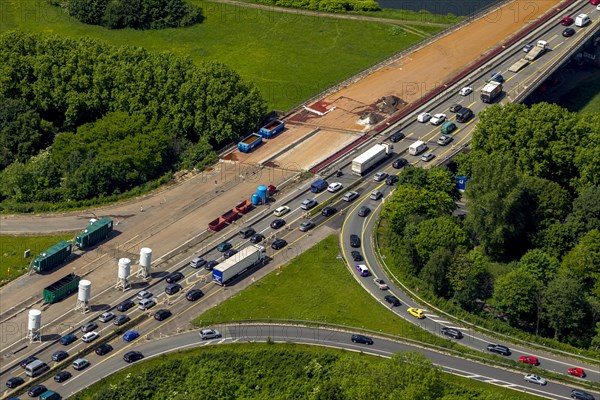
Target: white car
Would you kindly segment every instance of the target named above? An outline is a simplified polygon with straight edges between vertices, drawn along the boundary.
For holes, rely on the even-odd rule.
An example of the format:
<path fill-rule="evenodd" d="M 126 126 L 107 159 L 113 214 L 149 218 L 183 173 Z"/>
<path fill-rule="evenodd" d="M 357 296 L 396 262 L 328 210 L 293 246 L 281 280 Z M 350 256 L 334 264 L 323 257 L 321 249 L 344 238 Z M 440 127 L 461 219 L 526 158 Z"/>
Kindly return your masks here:
<path fill-rule="evenodd" d="M 351 191 L 351 192 L 346 193 L 343 198 L 344 201 L 349 202 L 350 202 L 354 200 L 359 197 L 359 193 L 355 191 Z"/>
<path fill-rule="evenodd" d="M 425 123 L 430 120 L 431 116 L 431 114 L 426 112 L 422 112 L 424 113 L 419 114 L 417 118 L 417 121 L 423 123 Z"/>
<path fill-rule="evenodd" d="M 221 337 L 221 333 L 217 330 L 211 329 L 204 329 L 200 331 L 200 337 L 204 340 L 212 339 Z"/>
<path fill-rule="evenodd" d="M 374 278 L 374 282 L 378 287 L 381 290 L 387 290 L 388 288 L 388 286 L 382 279 L 378 278 Z"/>
<path fill-rule="evenodd" d="M 290 211 L 290 208 L 287 206 L 281 206 L 274 210 L 274 215 L 280 217 L 278 216 L 282 216 L 286 214 Z"/>
<path fill-rule="evenodd" d="M 537 384 L 542 385 L 542 386 L 547 384 L 547 382 L 545 379 L 538 376 L 534 374 L 528 374 L 524 376 L 525 381 L 526 381 Z"/>
<path fill-rule="evenodd" d="M 446 119 L 446 115 L 441 113 L 437 114 L 436 114 L 431 118 L 430 123 L 433 125 L 439 125 L 445 121 Z"/>
<path fill-rule="evenodd" d="M 93 341 L 99 337 L 99 333 L 93 331 L 85 334 L 81 337 L 82 341 L 86 343 L 89 343 Z"/>
<path fill-rule="evenodd" d="M 338 182 L 334 182 L 329 185 L 327 190 L 330 192 L 334 193 L 338 191 L 343 188 L 343 187 L 342 183 Z"/>
<path fill-rule="evenodd" d="M 111 312 L 106 312 L 100 315 L 99 319 L 102 322 L 107 322 L 111 320 L 115 317 L 115 314 Z"/>
<path fill-rule="evenodd" d="M 473 89 L 470 87 L 463 87 L 459 92 L 460 95 L 465 96 L 466 96 L 473 92 Z"/>

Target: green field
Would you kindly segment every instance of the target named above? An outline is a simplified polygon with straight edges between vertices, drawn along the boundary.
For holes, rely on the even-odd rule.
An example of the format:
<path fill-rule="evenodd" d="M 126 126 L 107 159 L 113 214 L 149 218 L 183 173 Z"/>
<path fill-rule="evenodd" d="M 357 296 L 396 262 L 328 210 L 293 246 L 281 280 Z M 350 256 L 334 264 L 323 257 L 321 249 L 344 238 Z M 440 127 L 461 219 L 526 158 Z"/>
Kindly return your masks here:
<path fill-rule="evenodd" d="M 101 27 L 82 24 L 67 16 L 60 8 L 47 4 L 47 0 L 27 0 L 19 1 L 1 0 L 0 32 L 16 29 L 75 37 L 89 36 L 116 45 L 130 45 L 143 47 L 151 51 L 166 51 L 189 56 L 196 62 L 204 60 L 217 60 L 223 62 L 237 71 L 245 78 L 257 84 L 268 103 L 269 109 L 287 110 L 322 90 L 423 39 L 423 35 L 408 33 L 396 25 L 329 18 L 323 15 L 314 17 L 300 15 L 296 13 L 283 13 L 195 0 L 204 10 L 205 22 L 192 27 L 149 31 L 121 30 L 109 30 Z M 411 27 L 427 34 L 432 34 L 442 29 L 438 27 L 416 27 Z"/>
<path fill-rule="evenodd" d="M 434 335 L 390 313 L 387 307 L 377 302 L 357 283 L 338 256 L 338 241 L 337 236 L 332 235 L 297 257 L 287 265 L 267 276 L 246 289 L 196 318 L 193 322 L 198 326 L 252 319 L 284 319 L 316 321 L 343 325 L 383 332 L 448 347 L 454 346 L 452 342 Z"/>
<path fill-rule="evenodd" d="M 30 263 L 36 255 L 62 240 L 69 240 L 73 238 L 73 235 L 56 235 L 54 236 L 18 236 L 14 237 L 6 236 L 0 236 L 0 247 L 1 251 L 0 258 L 0 284 L 4 284 L 27 271 Z M 31 258 L 24 258 L 24 252 L 30 248 Z"/>
<path fill-rule="evenodd" d="M 334 349 L 290 344 L 254 344 L 209 346 L 173 353 L 137 363 L 133 368 L 127 368 L 108 377 L 72 397 L 76 400 L 124 399 L 184 399 L 197 398 L 221 400 L 226 399 L 345 399 L 370 400 L 376 398 L 394 398 L 411 400 L 430 398 L 432 390 L 447 399 L 525 400 L 535 398 L 532 395 L 440 372 L 432 370 L 429 363 L 416 355 L 408 355 L 413 360 L 419 360 L 423 364 L 410 364 L 399 358 L 389 360 L 358 353 Z"/>

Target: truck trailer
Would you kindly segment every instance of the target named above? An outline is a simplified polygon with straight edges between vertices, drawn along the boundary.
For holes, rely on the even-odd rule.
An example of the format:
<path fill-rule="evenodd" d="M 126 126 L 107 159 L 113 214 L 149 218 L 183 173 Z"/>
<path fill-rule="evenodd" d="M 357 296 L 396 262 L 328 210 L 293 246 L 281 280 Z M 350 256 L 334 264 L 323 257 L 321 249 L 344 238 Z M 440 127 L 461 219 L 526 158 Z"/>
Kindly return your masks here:
<path fill-rule="evenodd" d="M 525 55 L 524 59 L 529 61 L 533 61 L 543 54 L 548 48 L 548 44 L 547 42 L 543 40 L 539 40 L 533 48 Z"/>
<path fill-rule="evenodd" d="M 240 152 L 247 153 L 251 151 L 262 143 L 262 136 L 256 133 L 252 133 L 252 134 L 245 138 L 241 140 L 238 144 L 238 149 Z"/>
<path fill-rule="evenodd" d="M 265 139 L 269 139 L 273 137 L 282 131 L 284 130 L 285 124 L 283 121 L 278 120 L 274 120 L 260 129 L 259 134 Z"/>
<path fill-rule="evenodd" d="M 39 273 L 48 271 L 64 262 L 72 253 L 72 242 L 61 241 L 38 255 L 32 262 L 32 268 Z"/>
<path fill-rule="evenodd" d="M 104 217 L 97 220 L 89 225 L 76 237 L 75 242 L 78 248 L 83 249 L 87 249 L 93 246 L 103 240 L 107 238 L 109 234 L 113 229 L 113 220 Z"/>
<path fill-rule="evenodd" d="M 77 291 L 80 279 L 81 278 L 73 273 L 70 274 L 59 280 L 47 287 L 43 291 L 43 299 L 45 303 L 55 303 L 67 297 L 71 294 Z"/>
<path fill-rule="evenodd" d="M 501 83 L 495 82 L 490 82 L 483 87 L 480 96 L 481 100 L 485 103 L 492 103 L 501 93 L 503 88 Z"/>
<path fill-rule="evenodd" d="M 213 282 L 219 285 L 223 285 L 230 280 L 243 273 L 250 268 L 262 264 L 266 258 L 266 251 L 265 247 L 258 245 L 250 245 L 213 268 L 212 274 Z"/>
<path fill-rule="evenodd" d="M 210 230 L 214 231 L 218 231 L 222 229 L 222 228 L 226 226 L 227 222 L 224 218 L 220 217 L 219 217 L 214 220 L 209 222 L 208 226 Z"/>
<path fill-rule="evenodd" d="M 377 144 L 372 147 L 368 150 L 352 160 L 352 173 L 356 175 L 361 176 L 365 173 L 370 169 L 385 159 L 392 155 L 393 148 L 392 144 L 384 143 L 382 144 Z"/>

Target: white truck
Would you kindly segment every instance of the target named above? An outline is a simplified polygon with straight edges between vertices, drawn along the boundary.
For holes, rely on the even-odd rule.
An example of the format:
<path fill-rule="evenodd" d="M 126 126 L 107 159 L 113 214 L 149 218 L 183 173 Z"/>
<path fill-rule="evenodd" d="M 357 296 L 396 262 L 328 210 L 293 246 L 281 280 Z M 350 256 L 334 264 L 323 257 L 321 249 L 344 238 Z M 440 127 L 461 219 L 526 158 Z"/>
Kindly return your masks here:
<path fill-rule="evenodd" d="M 391 144 L 385 143 L 377 144 L 372 147 L 368 150 L 352 160 L 352 173 L 361 176 L 371 168 L 386 158 L 392 155 L 393 147 Z"/>
<path fill-rule="evenodd" d="M 494 101 L 502 92 L 503 87 L 501 83 L 496 82 L 492 82 L 485 85 L 482 89 L 480 96 L 481 100 L 485 103 L 493 103 Z"/>
<path fill-rule="evenodd" d="M 548 44 L 547 42 L 543 40 L 539 40 L 535 46 L 525 55 L 524 59 L 529 61 L 533 61 L 543 54 L 548 48 Z"/>
<path fill-rule="evenodd" d="M 213 282 L 219 285 L 223 285 L 228 281 L 244 272 L 250 268 L 263 263 L 266 258 L 266 251 L 265 247 L 258 245 L 250 245 L 213 268 L 212 275 Z"/>
<path fill-rule="evenodd" d="M 425 142 L 421 141 L 417 141 L 410 145 L 408 150 L 410 155 L 417 155 L 421 153 L 427 149 L 427 146 Z"/>

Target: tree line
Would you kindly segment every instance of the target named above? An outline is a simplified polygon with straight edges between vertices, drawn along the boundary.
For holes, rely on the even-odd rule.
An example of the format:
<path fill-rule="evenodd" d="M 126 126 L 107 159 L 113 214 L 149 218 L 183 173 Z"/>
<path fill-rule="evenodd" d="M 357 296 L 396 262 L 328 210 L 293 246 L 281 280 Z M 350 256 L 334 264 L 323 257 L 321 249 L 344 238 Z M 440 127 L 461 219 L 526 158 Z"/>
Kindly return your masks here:
<path fill-rule="evenodd" d="M 217 400 L 238 399 L 312 399 L 317 400 L 370 399 L 417 399 L 424 400 L 445 399 L 462 400 L 478 398 L 492 400 L 506 399 L 503 394 L 465 387 L 455 380 L 446 380 L 444 374 L 420 353 L 396 353 L 389 359 L 379 359 L 358 354 L 275 344 L 267 347 L 256 344 L 256 349 L 240 349 L 229 346 L 214 350 L 165 356 L 151 363 L 141 363 L 104 380 L 73 396 L 75 400 L 118 399 L 213 399 Z"/>
<path fill-rule="evenodd" d="M 212 62 L 195 65 L 187 58 L 165 53 L 152 54 L 140 48 L 126 46 L 113 47 L 91 39 L 67 39 L 52 35 L 39 35 L 20 32 L 10 32 L 0 36 L 0 167 L 0 204 L 4 210 L 39 202 L 76 204 L 80 201 L 117 195 L 161 178 L 167 179 L 174 170 L 200 168 L 215 161 L 214 149 L 235 140 L 258 125 L 266 110 L 266 105 L 255 86 L 242 80 L 239 75 L 223 64 Z"/>
<path fill-rule="evenodd" d="M 481 113 L 472 140 L 470 153 L 457 157 L 457 174 L 470 176 L 465 195 L 467 213 L 461 218 L 452 215 L 458 194 L 453 184 L 454 177 L 448 170 L 435 168 L 427 172 L 419 169 L 410 169 L 402 173 L 400 183 L 390 202 L 385 203 L 382 239 L 389 233 L 386 245 L 401 276 L 420 288 L 424 295 L 439 299 L 476 315 L 497 320 L 524 331 L 595 351 L 600 344 L 600 162 L 600 115 L 571 113 L 555 105 L 541 103 L 529 107 L 519 104 L 495 105 Z"/>
<path fill-rule="evenodd" d="M 376 1 L 372 0 L 291 0 L 249 0 L 252 2 L 274 6 L 306 9 L 314 11 L 329 12 L 335 13 L 357 11 L 380 11 L 381 9 Z"/>
<path fill-rule="evenodd" d="M 182 0 L 46 0 L 55 5 L 60 6 L 66 10 L 69 15 L 86 24 L 98 25 L 113 29 L 131 28 L 136 29 L 158 29 L 182 27 L 193 25 L 202 21 L 202 10 L 197 6 Z"/>

